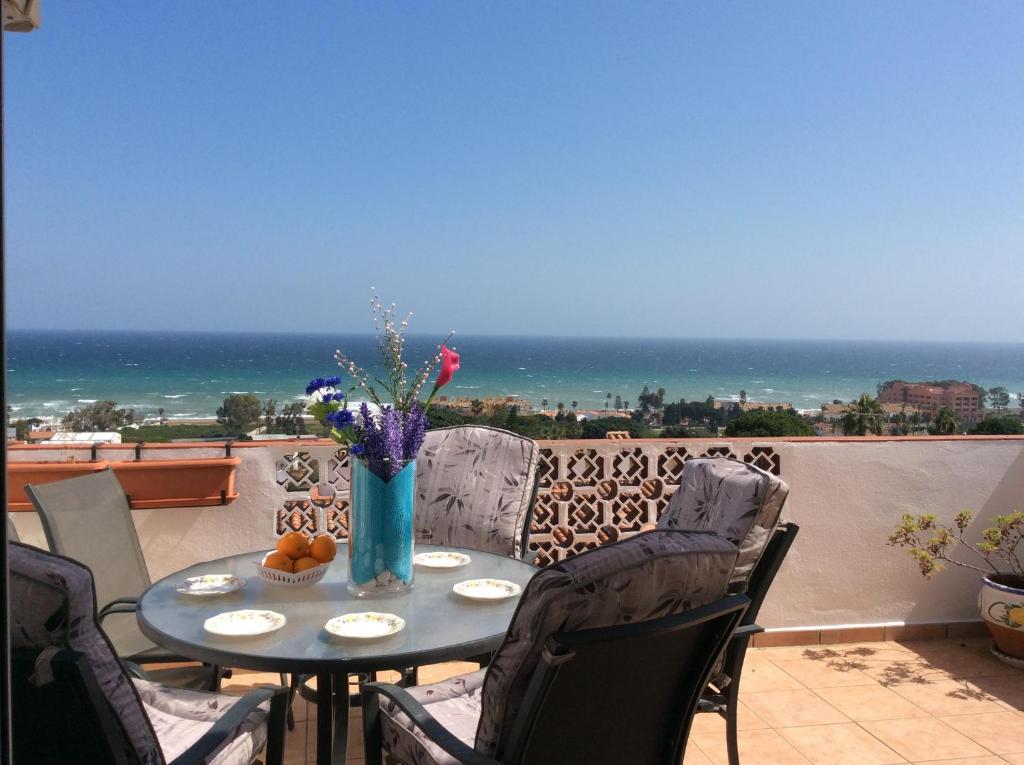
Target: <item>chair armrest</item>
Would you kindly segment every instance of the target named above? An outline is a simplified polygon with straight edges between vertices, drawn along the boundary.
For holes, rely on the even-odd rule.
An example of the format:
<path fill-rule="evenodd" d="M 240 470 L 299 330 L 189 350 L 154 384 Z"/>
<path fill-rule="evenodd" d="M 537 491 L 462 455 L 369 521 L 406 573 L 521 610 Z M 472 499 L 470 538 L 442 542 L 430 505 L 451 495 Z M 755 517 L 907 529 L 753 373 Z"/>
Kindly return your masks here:
<path fill-rule="evenodd" d="M 234 731 L 257 706 L 271 700 L 271 713 L 268 717 L 268 739 L 273 733 L 274 716 L 282 717 L 280 725 L 284 724 L 283 714 L 286 704 L 288 689 L 282 686 L 274 686 L 252 690 L 242 697 L 202 736 L 191 746 L 168 765 L 200 765 L 228 739 Z M 275 697 L 281 697 L 282 703 L 274 704 Z M 280 708 L 281 712 L 275 716 L 275 706 Z"/>
<path fill-rule="evenodd" d="M 125 659 L 119 659 L 122 665 L 130 676 L 145 680 L 151 680 L 153 679 L 149 673 L 136 663 Z"/>
<path fill-rule="evenodd" d="M 765 632 L 765 628 L 757 624 L 749 624 L 737 628 L 732 635 L 731 640 L 734 640 L 738 638 L 749 638 L 756 634 L 759 634 Z"/>
<path fill-rule="evenodd" d="M 522 561 L 531 565 L 536 565 L 536 561 L 539 556 L 540 552 L 539 550 L 526 550 L 523 555 L 521 559 Z"/>
<path fill-rule="evenodd" d="M 116 599 L 106 604 L 98 611 L 97 616 L 101 622 L 106 615 L 113 613 L 132 613 L 137 612 L 138 598 L 130 597 Z"/>
<path fill-rule="evenodd" d="M 460 740 L 443 726 L 406 690 L 396 685 L 385 683 L 368 683 L 360 685 L 360 692 L 363 697 L 364 725 L 373 724 L 377 727 L 375 739 L 378 744 L 380 740 L 379 696 L 383 696 L 394 702 L 433 743 L 464 765 L 501 765 L 498 761 L 480 753 Z M 380 762 L 380 751 L 372 752 L 368 749 L 364 753 L 367 763 Z M 366 736 L 368 747 L 372 742 L 370 736 Z M 367 710 L 371 710 L 373 714 L 368 714 Z"/>

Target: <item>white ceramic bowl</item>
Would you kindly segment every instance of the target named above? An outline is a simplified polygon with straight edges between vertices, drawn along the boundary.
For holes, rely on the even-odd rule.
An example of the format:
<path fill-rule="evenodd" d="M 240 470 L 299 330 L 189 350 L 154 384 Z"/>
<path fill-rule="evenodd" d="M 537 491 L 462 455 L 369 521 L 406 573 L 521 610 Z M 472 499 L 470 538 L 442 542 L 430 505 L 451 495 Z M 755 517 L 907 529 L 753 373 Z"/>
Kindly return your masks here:
<path fill-rule="evenodd" d="M 332 562 L 325 563 L 298 573 L 290 573 L 267 567 L 257 561 L 256 566 L 259 576 L 269 583 L 279 586 L 294 588 L 308 587 L 320 581 L 326 573 Z"/>

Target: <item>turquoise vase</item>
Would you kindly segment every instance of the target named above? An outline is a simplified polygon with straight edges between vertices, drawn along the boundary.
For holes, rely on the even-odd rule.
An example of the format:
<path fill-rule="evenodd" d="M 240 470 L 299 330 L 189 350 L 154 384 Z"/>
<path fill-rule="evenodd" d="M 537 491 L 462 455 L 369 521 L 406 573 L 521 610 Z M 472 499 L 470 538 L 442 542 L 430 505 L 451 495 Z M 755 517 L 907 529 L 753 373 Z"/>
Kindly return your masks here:
<path fill-rule="evenodd" d="M 385 481 L 371 470 L 364 459 L 354 457 L 351 461 L 351 500 L 349 508 L 349 571 L 348 590 L 358 597 L 367 597 L 407 593 L 413 588 L 413 515 L 415 480 L 415 460 L 408 460 L 390 480 Z"/>

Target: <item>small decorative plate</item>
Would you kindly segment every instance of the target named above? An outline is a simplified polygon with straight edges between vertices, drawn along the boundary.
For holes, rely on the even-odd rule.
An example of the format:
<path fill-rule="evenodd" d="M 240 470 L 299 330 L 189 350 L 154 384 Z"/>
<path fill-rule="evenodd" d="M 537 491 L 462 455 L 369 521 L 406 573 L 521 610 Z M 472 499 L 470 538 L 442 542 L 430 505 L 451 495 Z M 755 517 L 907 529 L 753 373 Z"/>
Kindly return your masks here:
<path fill-rule="evenodd" d="M 182 594 L 200 596 L 211 596 L 229 593 L 237 590 L 245 586 L 247 579 L 229 574 L 213 574 L 188 578 L 177 585 L 176 591 Z"/>
<path fill-rule="evenodd" d="M 414 563 L 418 566 L 437 569 L 450 569 L 465 566 L 471 562 L 471 557 L 462 553 L 451 551 L 436 551 L 417 554 L 414 558 Z"/>
<path fill-rule="evenodd" d="M 453 588 L 454 592 L 465 597 L 476 600 L 488 601 L 501 600 L 521 594 L 521 586 L 507 580 L 487 579 L 475 579 L 456 583 Z"/>
<path fill-rule="evenodd" d="M 204 629 L 212 634 L 235 637 L 243 637 L 263 635 L 281 628 L 286 624 L 286 617 L 279 613 L 267 610 L 238 610 L 219 614 L 206 620 L 204 624 Z"/>
<path fill-rule="evenodd" d="M 361 639 L 371 639 L 389 636 L 402 630 L 405 625 L 405 620 L 393 614 L 373 612 L 360 612 L 347 614 L 332 618 L 325 624 L 325 628 L 329 633 L 338 637 Z"/>

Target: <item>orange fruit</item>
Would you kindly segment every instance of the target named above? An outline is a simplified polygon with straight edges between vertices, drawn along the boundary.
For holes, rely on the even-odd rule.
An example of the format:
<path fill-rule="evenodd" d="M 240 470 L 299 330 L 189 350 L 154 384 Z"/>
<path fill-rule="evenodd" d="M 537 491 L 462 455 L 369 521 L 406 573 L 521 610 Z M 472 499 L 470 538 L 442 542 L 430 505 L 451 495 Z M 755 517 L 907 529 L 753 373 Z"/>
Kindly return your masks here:
<path fill-rule="evenodd" d="M 313 557 L 302 557 L 294 562 L 294 573 L 298 574 L 299 573 L 315 567 L 321 565 L 320 561 Z"/>
<path fill-rule="evenodd" d="M 278 539 L 276 546 L 278 552 L 288 556 L 294 560 L 308 556 L 309 552 L 309 539 L 302 531 L 293 531 L 284 535 Z"/>
<path fill-rule="evenodd" d="M 309 554 L 321 563 L 326 563 L 331 561 L 336 557 L 337 551 L 337 546 L 333 536 L 326 534 L 321 534 L 313 539 L 309 548 Z"/>
<path fill-rule="evenodd" d="M 264 557 L 262 565 L 266 567 L 290 573 L 293 572 L 293 561 L 289 556 L 280 552 L 270 552 Z"/>

